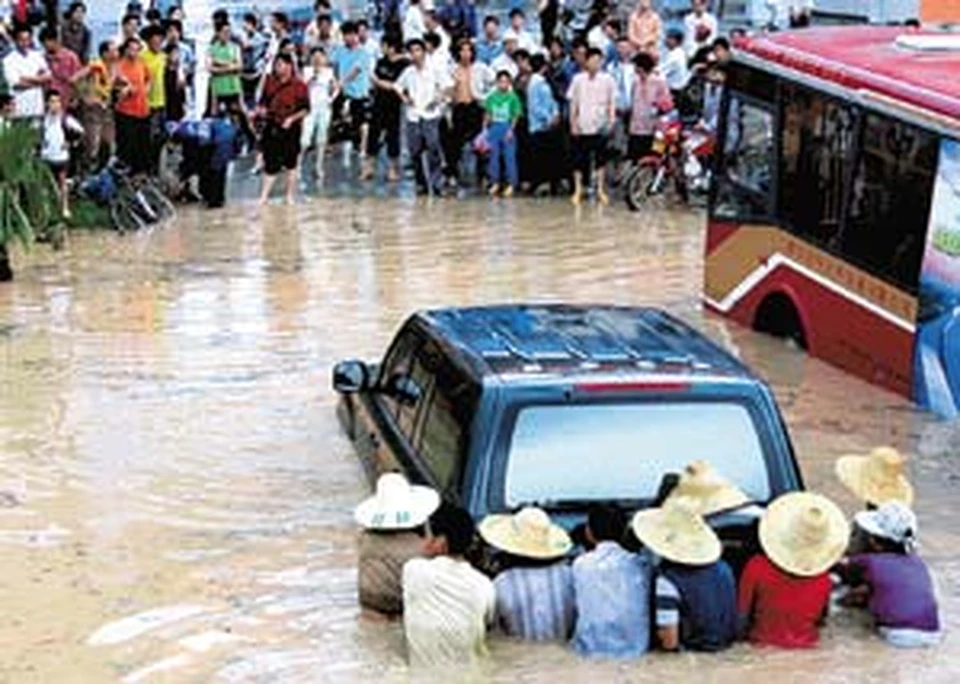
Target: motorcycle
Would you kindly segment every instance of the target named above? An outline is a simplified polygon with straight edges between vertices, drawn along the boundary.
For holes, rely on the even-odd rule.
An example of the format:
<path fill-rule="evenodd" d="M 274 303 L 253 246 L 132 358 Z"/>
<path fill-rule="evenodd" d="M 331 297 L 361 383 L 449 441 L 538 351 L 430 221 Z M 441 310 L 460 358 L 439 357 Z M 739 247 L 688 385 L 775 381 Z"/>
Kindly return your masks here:
<path fill-rule="evenodd" d="M 693 198 L 702 198 L 705 203 L 710 183 L 709 157 L 713 154 L 715 141 L 712 136 L 693 127 L 686 127 L 676 114 L 672 113 L 658 119 L 651 153 L 634 163 L 625 178 L 625 198 L 628 206 L 633 212 L 652 205 L 662 208 L 667 202 L 672 189 L 683 204 L 692 204 Z"/>

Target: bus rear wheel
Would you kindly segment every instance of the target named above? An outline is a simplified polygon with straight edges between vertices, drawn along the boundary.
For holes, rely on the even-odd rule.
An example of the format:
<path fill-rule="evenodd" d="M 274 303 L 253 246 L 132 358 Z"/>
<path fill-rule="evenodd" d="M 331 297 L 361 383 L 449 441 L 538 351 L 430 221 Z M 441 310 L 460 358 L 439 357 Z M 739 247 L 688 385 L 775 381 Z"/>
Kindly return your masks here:
<path fill-rule="evenodd" d="M 753 324 L 755 330 L 794 342 L 797 346 L 804 350 L 808 349 L 806 334 L 797 309 L 793 302 L 786 294 L 776 293 L 768 296 L 763 300 L 757 310 Z"/>

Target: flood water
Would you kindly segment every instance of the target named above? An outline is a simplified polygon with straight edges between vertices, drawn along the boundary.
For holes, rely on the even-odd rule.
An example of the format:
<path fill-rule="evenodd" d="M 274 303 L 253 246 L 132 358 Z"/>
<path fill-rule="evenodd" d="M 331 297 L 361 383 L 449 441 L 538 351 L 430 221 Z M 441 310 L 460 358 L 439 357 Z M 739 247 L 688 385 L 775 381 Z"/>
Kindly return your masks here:
<path fill-rule="evenodd" d="M 248 204 L 211 214 L 185 208 L 176 224 L 143 235 L 74 234 L 66 251 L 55 256 L 43 247 L 16 258 L 17 281 L 0 287 L 0 681 L 293 682 L 407 679 L 399 625 L 360 618 L 355 597 L 353 506 L 369 492 L 360 467 L 336 424 L 330 366 L 342 357 L 377 357 L 407 313 L 417 308 L 513 301 L 605 302 L 662 305 L 705 330 L 769 379 L 784 410 L 809 487 L 836 497 L 850 513 L 857 507 L 831 476 L 834 457 L 887 442 L 911 454 L 923 553 L 937 574 L 947 638 L 935 652 L 898 652 L 880 643 L 862 622 L 845 613 L 832 620 L 819 651 L 787 653 L 741 646 L 721 656 L 654 656 L 625 665 L 581 661 L 559 646 L 520 645 L 496 636 L 486 676 L 493 680 L 624 681 L 671 678 L 681 681 L 890 681 L 955 682 L 960 680 L 960 502 L 960 423 L 946 424 L 916 412 L 906 401 L 806 358 L 785 345 L 700 313 L 702 214 L 636 215 L 615 208 L 574 210 L 565 201 L 437 201 L 373 198 L 316 201 L 258 211 Z"/>

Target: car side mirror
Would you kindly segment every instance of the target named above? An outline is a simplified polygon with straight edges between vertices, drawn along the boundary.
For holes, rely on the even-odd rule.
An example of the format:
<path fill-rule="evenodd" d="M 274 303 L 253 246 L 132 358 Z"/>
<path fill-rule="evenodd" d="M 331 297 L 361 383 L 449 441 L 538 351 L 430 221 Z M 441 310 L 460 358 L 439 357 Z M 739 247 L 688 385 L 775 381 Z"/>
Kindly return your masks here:
<path fill-rule="evenodd" d="M 381 391 L 385 394 L 395 399 L 401 404 L 408 406 L 413 406 L 417 404 L 422 396 L 422 391 L 420 387 L 413 379 L 408 376 L 400 374 L 393 374 L 388 380 L 386 384 Z"/>
<path fill-rule="evenodd" d="M 357 360 L 349 360 L 338 363 L 334 368 L 332 382 L 334 390 L 343 394 L 351 394 L 360 392 L 369 388 L 370 381 L 368 368 L 366 364 Z"/>

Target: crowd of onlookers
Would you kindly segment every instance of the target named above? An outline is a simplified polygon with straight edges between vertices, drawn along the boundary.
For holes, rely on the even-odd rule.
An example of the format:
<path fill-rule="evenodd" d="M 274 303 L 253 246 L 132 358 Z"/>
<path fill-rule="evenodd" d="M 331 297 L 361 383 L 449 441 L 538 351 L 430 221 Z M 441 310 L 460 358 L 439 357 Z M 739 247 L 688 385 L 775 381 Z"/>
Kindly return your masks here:
<path fill-rule="evenodd" d="M 911 509 L 913 489 L 903 472 L 904 458 L 890 447 L 881 447 L 868 454 L 844 456 L 836 462 L 837 477 L 865 506 L 849 523 L 840 508 L 827 497 L 809 492 L 786 492 L 768 503 L 757 502 L 704 461 L 693 462 L 678 476 L 666 477 L 653 505 L 629 516 L 614 502 L 598 502 L 588 509 L 585 523 L 570 532 L 551 518 L 548 511 L 532 505 L 484 517 L 476 527 L 468 511 L 444 500 L 430 487 L 410 484 L 399 472 L 381 475 L 375 494 L 357 507 L 354 516 L 361 529 L 358 547 L 358 594 L 361 607 L 371 614 L 402 618 L 409 661 L 416 666 L 465 666 L 486 654 L 486 634 L 494 630 L 519 640 L 568 643 L 579 654 L 593 657 L 636 658 L 654 649 L 670 652 L 719 652 L 741 639 L 772 648 L 807 649 L 818 646 L 821 627 L 838 605 L 866 609 L 881 639 L 895 647 L 936 646 L 942 636 L 935 580 L 916 551 L 917 519 Z M 578 509 L 565 507 L 566 520 Z"/>
<path fill-rule="evenodd" d="M 637 0 L 635 7 L 623 8 L 597 0 L 542 0 L 530 20 L 517 2 L 507 14 L 479 17 L 472 1 L 456 0 L 437 8 L 431 0 L 387 0 L 379 4 L 373 32 L 368 19 L 349 20 L 326 0 L 317 0 L 314 18 L 304 27 L 294 26 L 288 14 L 230 16 L 224 9 L 213 13 L 211 36 L 185 36 L 183 7 L 173 6 L 163 13 L 131 2 L 116 35 L 94 45 L 83 2 L 73 2 L 62 16 L 38 29 L 29 21 L 13 23 L 3 35 L 4 117 L 36 121 L 43 133 L 42 152 L 64 188 L 69 175 L 91 172 L 115 155 L 132 174 L 159 173 L 163 148 L 180 121 L 208 118 L 229 122 L 239 147 L 257 153 L 256 170 L 264 173 L 261 201 L 268 201 L 276 176 L 286 172 L 286 199 L 294 200 L 307 151 L 314 151 L 312 175 L 322 184 L 328 149 L 338 144 L 357 179 L 395 182 L 411 167 L 420 192 L 440 195 L 477 185 L 494 195 L 568 192 L 578 204 L 592 186 L 598 202 L 608 202 L 605 170 L 614 161 L 649 154 L 658 115 L 674 109 L 708 132 L 714 128 L 729 47 L 706 0 L 694 0 L 689 14 L 669 31 L 649 0 Z"/>

